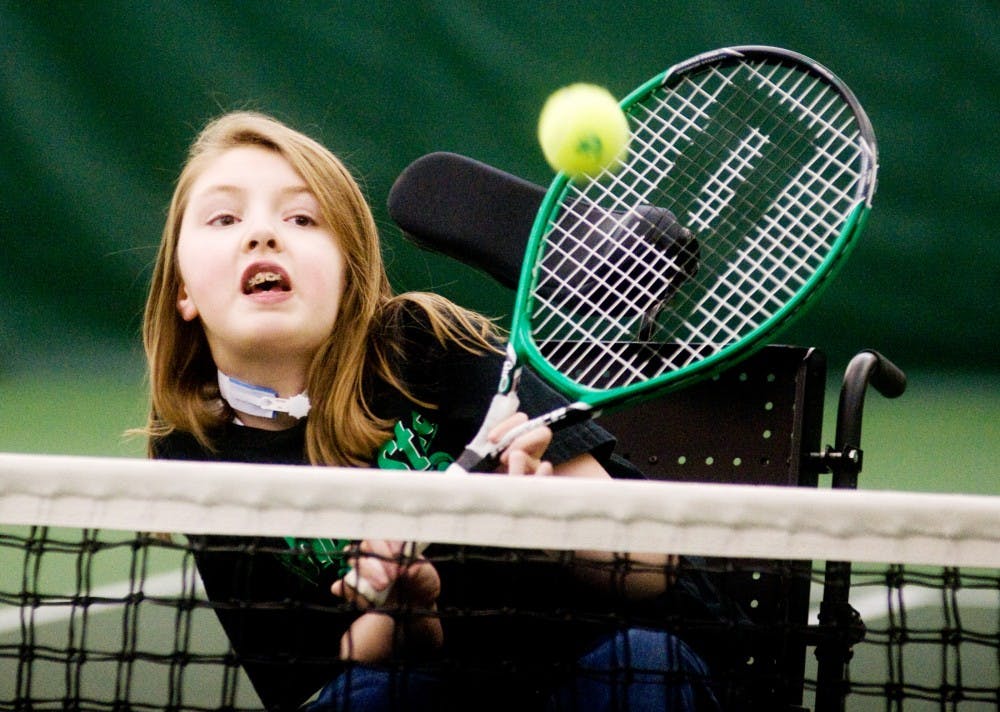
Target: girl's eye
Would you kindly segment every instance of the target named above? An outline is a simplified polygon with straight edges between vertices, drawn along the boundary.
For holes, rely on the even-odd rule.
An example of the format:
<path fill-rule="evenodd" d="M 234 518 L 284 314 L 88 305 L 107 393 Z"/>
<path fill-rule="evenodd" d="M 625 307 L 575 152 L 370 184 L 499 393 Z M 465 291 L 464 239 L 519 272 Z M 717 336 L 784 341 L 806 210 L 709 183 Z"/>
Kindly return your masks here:
<path fill-rule="evenodd" d="M 234 225 L 237 221 L 236 215 L 224 213 L 213 216 L 207 223 L 212 226 L 224 227 Z"/>
<path fill-rule="evenodd" d="M 302 214 L 291 216 L 290 220 L 296 225 L 300 227 L 309 227 L 317 224 L 315 220 L 308 215 Z"/>

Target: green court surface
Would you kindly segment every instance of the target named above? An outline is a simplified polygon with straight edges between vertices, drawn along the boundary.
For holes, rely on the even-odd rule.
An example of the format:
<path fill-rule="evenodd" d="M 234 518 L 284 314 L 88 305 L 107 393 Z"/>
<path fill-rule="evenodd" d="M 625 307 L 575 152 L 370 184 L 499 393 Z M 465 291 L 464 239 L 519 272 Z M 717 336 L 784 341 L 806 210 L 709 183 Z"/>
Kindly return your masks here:
<path fill-rule="evenodd" d="M 862 443 L 866 458 L 860 480 L 862 488 L 1000 494 L 1000 374 L 958 374 L 910 373 L 908 390 L 899 400 L 886 400 L 872 390 L 867 398 Z M 98 369 L 85 374 L 51 373 L 0 377 L 0 451 L 34 453 L 143 457 L 143 437 L 125 435 L 126 430 L 142 425 L 146 406 L 141 368 Z M 190 637 L 193 650 L 217 655 L 225 652 L 225 640 L 212 614 L 205 610 L 181 612 L 154 602 L 157 594 L 175 597 L 196 584 L 193 576 L 181 574 L 182 554 L 161 550 L 148 563 L 144 585 L 148 599 L 131 607 L 120 603 L 93 604 L 73 618 L 54 616 L 47 620 L 45 607 L 26 612 L 16 606 L 0 606 L 0 646 L 18 645 L 24 615 L 35 616 L 36 645 L 71 646 L 116 650 L 123 644 L 172 647 L 176 636 Z M 183 677 L 188 704 L 219 705 L 220 690 L 236 681 L 240 689 L 239 704 L 252 707 L 257 703 L 246 680 L 217 666 L 199 665 L 197 658 L 174 667 L 138 661 L 126 668 L 95 658 L 75 667 L 74 689 L 101 697 L 130 678 L 136 701 L 160 701 L 172 680 Z M 128 595 L 129 549 L 110 546 L 88 559 L 89 591 L 99 598 L 121 598 Z M 44 590 L 75 590 L 80 572 L 79 554 L 54 555 L 32 574 Z M 65 694 L 67 682 L 65 660 L 35 663 L 31 688 L 36 695 Z M 26 568 L 24 550 L 0 544 L 0 592 L 18 591 Z M 941 648 L 927 646 L 911 651 L 906 664 L 940 680 Z M 0 700 L 11 700 L 19 683 L 16 661 L 5 658 L 0 659 Z M 870 671 L 886 665 L 882 649 L 857 647 L 852 669 Z M 831 365 L 824 442 L 832 443 L 838 385 L 835 366 Z M 974 609 L 970 625 L 996 629 L 996 596 Z M 975 650 L 963 659 L 964 675 L 972 683 L 982 669 L 995 676 L 995 660 L 978 660 Z M 884 699 L 850 697 L 848 710 L 885 709 Z M 912 620 L 935 618 L 939 595 L 911 612 Z M 885 627 L 885 620 L 865 620 L 873 631 Z M 0 538 L 27 528 L 0 527 Z M 129 642 L 129 629 L 137 631 L 141 639 Z M 83 617 L 87 618 L 86 640 L 81 640 Z M 937 709 L 915 703 L 906 709 Z M 983 709 L 972 704 L 957 709 Z"/>
<path fill-rule="evenodd" d="M 37 701 L 70 695 L 100 701 L 125 697 L 139 709 L 163 709 L 170 702 L 177 709 L 215 709 L 223 706 L 226 694 L 236 686 L 235 700 L 241 708 L 255 708 L 260 704 L 241 670 L 217 664 L 227 653 L 228 643 L 211 609 L 185 603 L 204 594 L 190 558 L 182 555 L 179 549 L 153 547 L 132 551 L 132 534 L 53 528 L 34 532 L 35 547 L 30 554 L 11 537 L 28 537 L 30 527 L 0 527 L 0 595 L 4 602 L 12 601 L 23 581 L 47 602 L 37 606 L 0 606 L 0 708 L 20 694 Z M 36 652 L 30 666 L 19 666 L 14 656 L 23 637 L 22 626 L 30 631 L 24 641 Z M 88 596 L 88 605 L 66 606 L 68 596 Z M 178 649 L 188 651 L 184 658 L 175 657 Z M 181 697 L 169 690 L 184 690 Z"/>

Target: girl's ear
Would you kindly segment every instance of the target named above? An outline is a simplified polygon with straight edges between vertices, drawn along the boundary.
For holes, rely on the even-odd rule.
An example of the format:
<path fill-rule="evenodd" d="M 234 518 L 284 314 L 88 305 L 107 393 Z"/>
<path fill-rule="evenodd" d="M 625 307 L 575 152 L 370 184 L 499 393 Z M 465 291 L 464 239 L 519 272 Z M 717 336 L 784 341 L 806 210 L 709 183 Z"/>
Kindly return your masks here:
<path fill-rule="evenodd" d="M 178 288 L 177 308 L 181 318 L 185 321 L 191 321 L 198 317 L 198 311 L 196 306 L 188 294 L 183 284 Z"/>

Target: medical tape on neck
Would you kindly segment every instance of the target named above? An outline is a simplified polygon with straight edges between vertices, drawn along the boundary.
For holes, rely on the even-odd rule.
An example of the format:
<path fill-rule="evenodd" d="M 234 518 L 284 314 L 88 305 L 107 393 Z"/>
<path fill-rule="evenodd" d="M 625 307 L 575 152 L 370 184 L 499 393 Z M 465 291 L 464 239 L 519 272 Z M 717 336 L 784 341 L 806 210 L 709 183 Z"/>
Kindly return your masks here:
<path fill-rule="evenodd" d="M 305 417 L 310 409 L 310 401 L 305 392 L 286 399 L 278 397 L 277 392 L 271 389 L 247 383 L 228 376 L 218 370 L 218 379 L 221 396 L 234 410 L 251 415 L 275 419 L 278 413 L 285 413 L 297 419 Z"/>

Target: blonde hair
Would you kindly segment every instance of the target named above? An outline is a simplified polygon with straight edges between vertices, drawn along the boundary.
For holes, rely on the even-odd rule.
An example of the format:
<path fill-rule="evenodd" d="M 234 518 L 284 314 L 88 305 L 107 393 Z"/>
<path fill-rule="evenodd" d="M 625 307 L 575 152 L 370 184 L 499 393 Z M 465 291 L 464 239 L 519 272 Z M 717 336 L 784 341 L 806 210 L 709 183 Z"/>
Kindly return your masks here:
<path fill-rule="evenodd" d="M 490 349 L 496 335 L 490 321 L 435 294 L 413 292 L 394 296 L 384 268 L 377 229 L 371 210 L 358 184 L 341 161 L 318 142 L 268 116 L 252 112 L 234 112 L 210 122 L 194 141 L 170 202 L 144 314 L 143 340 L 148 362 L 151 402 L 146 431 L 152 442 L 176 430 L 192 433 L 204 447 L 212 449 L 212 433 L 233 416 L 228 408 L 220 406 L 216 370 L 200 321 L 184 322 L 176 308 L 181 281 L 175 251 L 192 184 L 211 161 L 228 150 L 249 145 L 275 151 L 284 158 L 303 179 L 319 203 L 322 218 L 338 241 L 345 261 L 344 291 L 333 330 L 315 355 L 306 380 L 312 406 L 306 427 L 306 451 L 310 462 L 337 465 L 363 465 L 370 462 L 375 450 L 386 440 L 393 425 L 375 415 L 368 400 L 373 382 L 379 378 L 414 400 L 397 372 L 404 347 L 396 337 L 402 311 L 418 310 L 437 339 L 474 352 Z"/>

